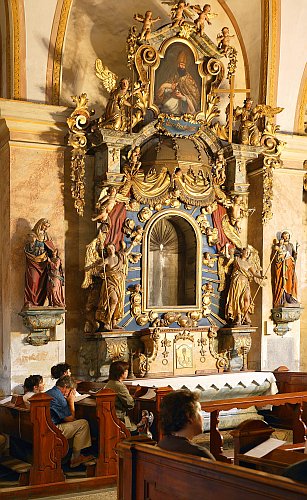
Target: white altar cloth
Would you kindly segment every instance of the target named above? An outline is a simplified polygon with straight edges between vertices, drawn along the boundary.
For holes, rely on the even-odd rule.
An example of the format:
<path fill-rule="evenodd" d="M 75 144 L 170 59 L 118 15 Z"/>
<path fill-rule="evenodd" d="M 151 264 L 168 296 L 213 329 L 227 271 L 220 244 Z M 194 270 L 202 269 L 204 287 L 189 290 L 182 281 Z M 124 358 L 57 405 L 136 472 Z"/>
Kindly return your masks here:
<path fill-rule="evenodd" d="M 161 378 L 146 378 L 131 380 L 127 380 L 127 384 L 152 387 L 165 387 L 169 386 L 175 390 L 183 388 L 187 388 L 191 390 L 199 389 L 200 390 L 207 390 L 211 389 L 220 390 L 224 388 L 232 389 L 238 386 L 242 388 L 252 386 L 260 386 L 268 382 L 268 388 L 264 394 L 267 395 L 272 395 L 278 393 L 278 391 L 274 374 L 271 372 L 258 371 L 260 372 L 246 371 L 248 372 L 237 372 L 202 375 L 203 376 L 184 376 Z"/>

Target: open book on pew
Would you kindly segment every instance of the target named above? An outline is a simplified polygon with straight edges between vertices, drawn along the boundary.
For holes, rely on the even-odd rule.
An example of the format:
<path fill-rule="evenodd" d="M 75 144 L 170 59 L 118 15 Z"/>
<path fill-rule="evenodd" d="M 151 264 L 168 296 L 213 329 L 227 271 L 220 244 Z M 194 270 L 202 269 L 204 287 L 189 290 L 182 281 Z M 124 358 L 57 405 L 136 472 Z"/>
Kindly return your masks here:
<path fill-rule="evenodd" d="M 91 396 L 91 394 L 78 394 L 77 396 L 76 394 L 75 401 L 76 402 L 78 402 L 86 398 Z"/>
<path fill-rule="evenodd" d="M 274 438 L 270 438 L 253 448 L 244 454 L 245 456 L 249 456 L 259 458 L 263 457 L 275 449 L 286 443 L 286 441 L 281 440 Z"/>

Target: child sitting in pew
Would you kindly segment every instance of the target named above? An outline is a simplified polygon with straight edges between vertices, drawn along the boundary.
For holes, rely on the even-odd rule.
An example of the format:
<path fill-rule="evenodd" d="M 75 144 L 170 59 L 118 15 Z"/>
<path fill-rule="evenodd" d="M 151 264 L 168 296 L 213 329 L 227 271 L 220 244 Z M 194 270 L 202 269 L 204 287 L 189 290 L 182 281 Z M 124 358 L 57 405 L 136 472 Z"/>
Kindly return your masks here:
<path fill-rule="evenodd" d="M 128 373 L 128 363 L 123 361 L 116 361 L 111 363 L 109 371 L 109 377 L 108 381 L 105 386 L 106 389 L 110 389 L 116 393 L 115 405 L 116 413 L 117 417 L 123 422 L 132 435 L 137 435 L 138 433 L 136 425 L 131 421 L 127 413 L 129 410 L 133 409 L 134 405 L 134 400 L 123 381 L 127 379 Z"/>
<path fill-rule="evenodd" d="M 197 445 L 192 442 L 192 438 L 202 433 L 203 429 L 203 418 L 201 412 L 201 407 L 198 394 L 187 389 L 181 389 L 169 393 L 162 399 L 160 410 L 160 422 L 164 436 L 159 442 L 158 447 L 167 451 L 183 453 L 198 456 L 215 460 L 214 456 L 205 448 Z"/>
<path fill-rule="evenodd" d="M 45 386 L 42 375 L 30 375 L 30 376 L 26 378 L 23 385 L 24 389 L 24 391 L 23 400 L 26 406 L 26 407 L 30 407 L 30 402 L 28 401 L 34 394 L 38 394 L 39 393 L 44 392 Z"/>

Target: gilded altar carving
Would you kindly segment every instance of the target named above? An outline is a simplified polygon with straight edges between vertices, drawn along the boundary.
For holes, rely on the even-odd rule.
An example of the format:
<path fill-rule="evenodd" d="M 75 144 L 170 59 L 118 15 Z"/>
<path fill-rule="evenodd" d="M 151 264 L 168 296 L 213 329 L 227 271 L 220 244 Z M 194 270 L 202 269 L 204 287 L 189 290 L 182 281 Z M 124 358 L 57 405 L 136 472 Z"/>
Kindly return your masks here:
<path fill-rule="evenodd" d="M 79 96 L 73 96 L 72 99 L 75 103 L 76 107 L 70 116 L 67 120 L 68 126 L 70 131 L 69 135 L 68 144 L 73 147 L 71 159 L 71 191 L 74 202 L 75 209 L 79 215 L 83 216 L 85 201 L 84 197 L 85 193 L 84 176 L 85 178 L 85 156 L 88 148 L 87 131 L 90 124 L 90 119 L 91 113 L 88 109 L 88 99 L 86 94 L 83 93 Z"/>
<path fill-rule="evenodd" d="M 127 342 L 126 338 L 121 339 L 117 338 L 115 339 L 109 338 L 105 338 L 107 353 L 108 357 L 112 360 L 110 361 L 115 361 L 123 358 L 127 351 Z"/>
<path fill-rule="evenodd" d="M 236 89 L 234 83 L 237 60 L 237 53 L 231 42 L 234 36 L 227 28 L 219 29 L 218 44 L 208 38 L 206 28 L 213 16 L 210 5 L 192 6 L 185 2 L 167 2 L 171 7 L 171 19 L 168 25 L 160 27 L 158 16 L 150 10 L 133 15 L 137 26 L 130 27 L 126 47 L 130 78 L 120 78 L 98 58 L 95 65 L 96 74 L 110 95 L 102 116 L 91 119 L 86 96 L 82 98 L 68 121 L 73 149 L 72 169 L 75 185 L 73 191 L 79 213 L 84 213 L 84 160 L 86 154 L 95 155 L 95 212 L 91 221 L 97 225 L 96 236 L 86 249 L 84 288 L 87 293 L 85 332 L 94 336 L 119 328 L 124 335 L 127 328 L 144 343 L 144 349 L 138 347 L 138 373 L 154 372 L 164 374 L 186 369 L 193 373 L 227 366 L 227 358 L 217 350 L 217 328 L 232 320 L 231 310 L 240 308 L 235 321 L 243 322 L 249 318 L 240 309 L 241 299 L 234 289 L 234 277 L 240 252 L 246 244 L 244 219 L 253 212 L 248 206 L 247 162 L 263 160 L 264 177 L 280 164 L 281 142 L 277 141 L 271 118 L 282 109 L 251 103 L 249 89 Z M 243 105 L 235 106 L 233 97 L 241 91 L 247 99 Z M 228 114 L 222 125 L 217 122 L 221 112 L 226 107 Z M 190 354 L 186 349 L 190 342 L 187 331 L 194 338 L 194 345 Z M 236 146 L 226 145 L 223 141 L 240 143 Z M 226 99 L 219 99 L 223 92 Z"/>

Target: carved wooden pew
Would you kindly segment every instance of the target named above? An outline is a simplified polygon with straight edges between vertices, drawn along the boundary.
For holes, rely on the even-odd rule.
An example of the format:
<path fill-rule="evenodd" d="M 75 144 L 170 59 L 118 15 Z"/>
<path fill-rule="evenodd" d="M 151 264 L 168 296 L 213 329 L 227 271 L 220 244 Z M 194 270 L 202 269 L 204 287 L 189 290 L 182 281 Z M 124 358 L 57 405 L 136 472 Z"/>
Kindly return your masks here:
<path fill-rule="evenodd" d="M 30 409 L 20 406 L 18 406 L 21 402 L 11 403 L 0 405 L 0 427 L 6 434 L 23 440 L 32 444 L 33 448 L 32 462 L 28 471 L 25 471 L 20 474 L 20 484 L 36 485 L 61 482 L 65 480 L 61 465 L 61 459 L 67 454 L 68 448 L 68 442 L 61 432 L 52 422 L 50 416 L 50 401 L 52 398 L 46 394 L 42 393 L 36 395 L 31 398 L 31 402 Z"/>
<path fill-rule="evenodd" d="M 298 500 L 307 498 L 306 486 L 282 477 L 278 478 L 266 473 L 255 471 L 232 465 L 216 462 L 206 459 L 178 453 L 172 453 L 147 444 L 137 444 L 124 441 L 118 444 L 119 463 L 118 500 L 137 500 L 152 499 L 167 500 L 171 498 L 201 500 L 216 500 L 217 498 L 231 500 L 261 500 L 265 499 Z"/>
<path fill-rule="evenodd" d="M 76 412 L 76 418 L 86 418 L 90 424 L 92 437 L 97 440 L 97 448 L 98 453 L 95 467 L 91 475 L 108 477 L 116 480 L 117 472 L 117 456 L 115 450 L 117 443 L 121 440 L 130 436 L 130 433 L 121 421 L 117 418 L 115 410 L 115 393 L 108 389 L 101 389 L 90 397 L 80 401 L 75 404 Z"/>
<path fill-rule="evenodd" d="M 50 396 L 43 393 L 30 397 L 30 409 L 25 408 L 21 397 L 15 404 L 8 403 L 0 406 L 0 428 L 9 435 L 23 440 L 33 445 L 33 460 L 31 465 L 23 463 L 20 476 L 20 485 L 32 485 L 54 483 L 66 480 L 61 467 L 61 459 L 68 453 L 68 442 L 61 432 L 52 422 L 50 416 Z M 90 424 L 92 435 L 97 445 L 97 455 L 96 464 L 92 466 L 87 466 L 87 477 L 105 478 L 109 482 L 115 482 L 117 477 L 117 456 L 114 448 L 120 440 L 130 436 L 129 432 L 121 421 L 117 418 L 115 410 L 115 393 L 108 389 L 102 389 L 90 397 L 76 403 L 76 418 L 86 418 Z"/>
<path fill-rule="evenodd" d="M 303 453 L 305 448 L 305 443 L 293 444 L 284 444 L 262 457 L 258 457 L 246 456 L 245 453 L 269 439 L 275 430 L 266 423 L 258 420 L 249 420 L 242 423 L 234 430 L 230 432 L 234 440 L 234 464 L 241 465 L 266 472 L 277 474 L 282 474 L 285 469 L 289 466 L 307 459 L 307 455 Z"/>
<path fill-rule="evenodd" d="M 279 367 L 274 373 L 278 390 L 281 393 L 303 392 L 304 390 L 307 394 L 307 372 L 292 372 L 287 369 L 287 367 Z M 282 406 L 284 407 L 273 408 L 273 417 L 277 417 L 280 421 L 279 425 L 285 428 L 291 428 L 292 424 L 292 416 L 291 409 L 287 408 L 287 406 Z M 307 403 L 303 404 L 302 420 L 307 424 Z"/>
<path fill-rule="evenodd" d="M 215 400 L 207 402 L 201 402 L 201 406 L 202 410 L 210 413 L 210 450 L 217 460 L 232 462 L 233 460 L 225 455 L 223 451 L 223 438 L 218 428 L 220 411 L 226 411 L 234 408 L 245 409 L 254 406 L 261 408 L 268 405 L 278 406 L 288 404 L 292 406 L 292 418 L 291 423 L 293 431 L 293 443 L 304 442 L 306 434 L 306 427 L 301 418 L 302 408 L 304 401 L 307 401 L 307 392 L 300 392 L 298 393 L 292 393 L 231 399 L 221 400 Z M 139 412 L 145 408 L 153 412 L 155 417 L 154 424 L 152 428 L 153 437 L 158 441 L 162 438 L 162 432 L 159 423 L 159 415 L 160 407 L 163 397 L 173 389 L 169 387 L 151 389 L 153 398 L 147 399 L 142 398 L 150 388 L 142 387 L 135 394 L 136 404 L 136 408 Z"/>

